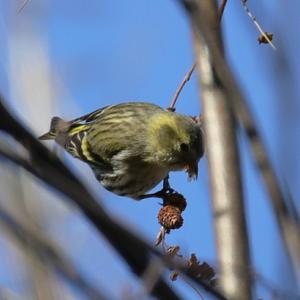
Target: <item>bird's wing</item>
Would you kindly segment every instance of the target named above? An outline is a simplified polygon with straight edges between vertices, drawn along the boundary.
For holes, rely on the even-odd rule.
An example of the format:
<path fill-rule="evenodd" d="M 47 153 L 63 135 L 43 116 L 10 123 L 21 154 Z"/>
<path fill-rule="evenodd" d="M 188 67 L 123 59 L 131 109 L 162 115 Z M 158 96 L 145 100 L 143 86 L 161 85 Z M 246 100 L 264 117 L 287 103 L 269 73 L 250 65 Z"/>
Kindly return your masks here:
<path fill-rule="evenodd" d="M 151 115 L 163 110 L 160 107 L 149 103 L 137 102 L 129 102 L 120 104 L 112 105 L 99 109 L 91 113 L 70 121 L 72 129 L 70 131 L 71 135 L 78 134 L 77 139 L 81 140 L 83 146 L 86 159 L 95 162 L 99 160 L 103 163 L 110 164 L 113 157 L 121 153 L 125 155 L 139 157 L 143 151 L 147 128 L 147 121 Z M 84 137 L 81 135 L 84 131 Z M 126 158 L 121 155 L 122 159 Z M 79 156 L 82 160 L 82 155 Z"/>
<path fill-rule="evenodd" d="M 64 146 L 65 150 L 70 153 L 73 157 L 77 158 L 87 163 L 92 167 L 98 168 L 104 172 L 108 172 L 112 170 L 112 166 L 109 161 L 101 157 L 101 155 L 95 154 L 91 149 L 90 143 L 88 142 L 87 135 L 90 125 L 88 124 L 76 124 L 78 125 L 73 124 L 72 127 L 66 136 L 65 135 Z"/>
<path fill-rule="evenodd" d="M 110 105 L 96 110 L 92 112 L 77 118 L 70 121 L 70 123 L 75 124 L 84 122 L 87 123 L 95 121 L 104 111 L 110 107 L 114 106 L 112 105 Z"/>
<path fill-rule="evenodd" d="M 163 111 L 160 107 L 151 104 L 139 102 L 127 103 L 111 106 L 106 108 L 100 112 L 96 112 L 94 116 L 97 115 L 90 124 L 90 128 L 88 131 L 87 138 L 92 150 L 96 154 L 101 156 L 109 161 L 122 151 L 129 156 L 142 156 L 147 137 L 147 126 L 149 118 L 158 111 Z"/>

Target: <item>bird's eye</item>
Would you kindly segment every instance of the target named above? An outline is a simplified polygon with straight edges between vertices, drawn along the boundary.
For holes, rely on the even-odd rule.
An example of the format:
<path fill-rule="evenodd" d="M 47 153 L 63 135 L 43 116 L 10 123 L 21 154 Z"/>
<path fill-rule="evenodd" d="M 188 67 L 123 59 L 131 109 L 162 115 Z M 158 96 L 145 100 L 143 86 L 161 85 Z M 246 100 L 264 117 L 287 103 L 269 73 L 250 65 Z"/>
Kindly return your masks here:
<path fill-rule="evenodd" d="M 185 143 L 182 143 L 180 146 L 181 151 L 183 152 L 187 152 L 189 150 L 189 146 Z"/>

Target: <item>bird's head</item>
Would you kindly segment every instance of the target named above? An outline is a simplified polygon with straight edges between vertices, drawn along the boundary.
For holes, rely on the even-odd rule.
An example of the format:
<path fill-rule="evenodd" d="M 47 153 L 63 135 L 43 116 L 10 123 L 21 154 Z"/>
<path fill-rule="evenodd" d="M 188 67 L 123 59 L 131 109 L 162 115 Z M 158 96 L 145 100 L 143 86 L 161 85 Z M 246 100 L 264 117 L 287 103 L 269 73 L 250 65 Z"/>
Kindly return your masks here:
<path fill-rule="evenodd" d="M 187 171 L 189 178 L 196 178 L 198 173 L 198 161 L 203 155 L 204 150 L 203 145 L 203 140 L 200 126 L 190 117 L 171 112 L 164 112 L 155 116 L 149 120 L 149 136 L 148 134 L 149 147 L 148 151 L 151 152 L 151 159 L 156 163 L 167 168 L 170 171 L 183 170 Z"/>

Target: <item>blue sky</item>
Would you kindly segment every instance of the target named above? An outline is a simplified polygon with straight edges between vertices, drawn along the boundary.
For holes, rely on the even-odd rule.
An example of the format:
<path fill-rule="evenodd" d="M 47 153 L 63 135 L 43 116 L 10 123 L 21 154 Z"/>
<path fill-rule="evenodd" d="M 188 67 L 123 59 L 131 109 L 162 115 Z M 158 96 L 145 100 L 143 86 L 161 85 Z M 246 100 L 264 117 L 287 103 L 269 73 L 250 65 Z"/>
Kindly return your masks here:
<path fill-rule="evenodd" d="M 50 115 L 59 115 L 67 119 L 73 118 L 109 104 L 130 101 L 148 101 L 167 107 L 179 83 L 193 61 L 193 51 L 189 23 L 186 15 L 176 1 L 117 0 L 113 1 L 82 0 L 72 1 L 42 1 L 31 0 L 21 13 L 17 15 L 18 1 L 0 2 L 0 43 L 5 46 L 0 48 L 0 79 L 1 89 L 10 100 L 10 106 L 36 135 L 48 130 Z M 289 5 L 268 0 L 248 4 L 264 28 L 274 33 L 274 42 L 278 49 L 274 51 L 267 45 L 259 46 L 256 40 L 258 35 L 255 27 L 244 11 L 239 1 L 229 1 L 224 15 L 223 28 L 226 54 L 255 117 L 278 175 L 287 182 L 295 199 L 299 198 L 300 144 L 299 100 L 299 35 L 295 32 L 299 26 L 299 2 L 292 0 Z M 139 286 L 134 277 L 129 275 L 127 267 L 115 254 L 104 240 L 99 238 L 94 229 L 77 211 L 64 204 L 56 204 L 61 200 L 55 200 L 56 205 L 62 205 L 63 214 L 53 215 L 44 213 L 43 226 L 48 233 L 58 241 L 86 276 L 105 287 L 113 296 L 120 299 L 121 291 L 129 284 L 134 291 L 139 291 Z M 294 285 L 269 201 L 244 137 L 239 135 L 247 218 L 254 269 L 273 282 L 275 288 L 292 291 Z M 216 259 L 210 204 L 209 182 L 206 157 L 200 161 L 198 182 L 188 183 L 185 174 L 177 173 L 171 174 L 171 184 L 187 198 L 188 206 L 184 214 L 184 226 L 167 237 L 168 244 L 179 244 L 185 256 L 194 252 L 202 259 L 214 264 Z M 160 207 L 154 198 L 138 202 L 113 195 L 105 191 L 98 185 L 89 169 L 82 163 L 64 155 L 66 162 L 102 200 L 109 211 L 150 241 L 154 240 L 159 227 L 156 216 Z M 200 111 L 196 73 L 182 92 L 177 107 L 177 112 L 196 116 Z M 51 105 L 39 93 L 38 73 L 46 68 L 49 75 Z M 14 280 L 14 276 L 1 271 L 7 269 L 4 262 L 0 260 L 0 285 L 20 291 L 20 281 Z M 13 81 L 22 81 L 21 74 L 29 74 L 33 72 L 38 83 L 25 92 Z M 197 295 L 182 283 L 178 282 L 175 286 L 189 299 L 197 299 Z M 41 49 L 42 56 L 48 58 L 44 68 L 29 52 L 36 48 Z M 265 290 L 258 288 L 257 298 L 268 299 L 269 295 Z M 43 202 L 47 208 L 49 204 L 44 198 Z"/>

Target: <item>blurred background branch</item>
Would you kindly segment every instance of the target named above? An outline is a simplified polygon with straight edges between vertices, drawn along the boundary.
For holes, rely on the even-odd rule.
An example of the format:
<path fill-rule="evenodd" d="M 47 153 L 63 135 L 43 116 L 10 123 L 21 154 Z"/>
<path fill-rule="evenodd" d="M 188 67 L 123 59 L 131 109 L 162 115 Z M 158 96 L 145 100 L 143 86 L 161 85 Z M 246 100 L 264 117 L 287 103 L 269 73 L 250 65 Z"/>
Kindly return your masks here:
<path fill-rule="evenodd" d="M 252 283 L 250 271 L 250 265 L 249 248 L 244 208 L 239 157 L 236 134 L 236 126 L 231 104 L 226 97 L 228 97 L 219 77 L 215 72 L 215 66 L 211 57 L 211 49 L 207 43 L 203 28 L 209 28 L 210 39 L 214 47 L 221 51 L 222 45 L 219 29 L 218 9 L 215 1 L 201 1 L 184 2 L 190 14 L 192 26 L 194 30 L 195 51 L 200 81 L 201 99 L 203 106 L 205 137 L 210 173 L 210 180 L 215 231 L 220 273 L 220 284 L 225 294 L 229 299 L 242 300 L 252 300 Z"/>
<path fill-rule="evenodd" d="M 220 47 L 217 47 L 217 43 L 213 37 L 217 27 L 207 26 L 206 17 L 204 13 L 199 10 L 198 18 L 199 26 L 201 26 L 202 34 L 210 53 L 210 57 L 214 66 L 214 70 L 226 92 L 228 100 L 232 106 L 234 113 L 240 122 L 247 135 L 254 157 L 256 163 L 266 186 L 273 209 L 281 234 L 284 243 L 290 260 L 290 264 L 296 275 L 299 275 L 300 245 L 300 235 L 295 233 L 299 233 L 300 228 L 298 219 L 293 216 L 298 215 L 296 211 L 291 212 L 288 206 L 286 197 L 280 186 L 279 181 L 273 168 L 260 134 L 256 127 L 256 123 L 248 106 L 239 88 L 221 51 Z M 197 1 L 186 1 L 186 6 L 189 12 L 195 8 Z"/>
<path fill-rule="evenodd" d="M 61 275 L 76 288 L 80 289 L 82 293 L 86 295 L 88 299 L 99 300 L 112 299 L 104 294 L 103 296 L 101 291 L 94 287 L 85 279 L 71 262 L 65 257 L 54 243 L 53 241 L 41 236 L 39 230 L 36 228 L 25 228 L 28 227 L 16 220 L 15 217 L 10 214 L 2 207 L 0 207 L 0 221 L 2 229 L 17 242 L 27 255 L 34 260 L 38 259 L 39 263 L 45 268 L 53 269 Z M 41 291 L 38 299 L 49 297 L 51 290 Z M 39 276 L 38 284 L 42 285 L 44 279 Z M 37 266 L 33 266 L 36 270 Z"/>
<path fill-rule="evenodd" d="M 5 100 L 0 95 L 0 129 L 12 137 L 22 145 L 27 151 L 25 158 L 11 151 L 4 145 L 0 150 L 0 155 L 16 164 L 21 166 L 66 196 L 71 200 L 81 209 L 84 214 L 107 239 L 118 253 L 123 257 L 136 275 L 142 276 L 152 261 L 152 256 L 155 255 L 164 263 L 173 268 L 175 267 L 201 287 L 203 287 L 212 295 L 219 299 L 226 299 L 222 294 L 202 281 L 194 275 L 187 272 L 186 266 L 178 266 L 170 261 L 168 257 L 165 257 L 159 252 L 130 231 L 130 230 L 108 215 L 98 201 L 94 198 L 77 178 L 61 163 L 59 159 L 41 144 L 19 123 L 14 118 L 6 109 L 3 104 Z M 158 277 L 150 293 L 160 299 L 182 299 L 169 286 L 162 277 Z"/>
<path fill-rule="evenodd" d="M 104 211 L 93 197 L 72 173 L 52 154 L 29 134 L 8 112 L 3 105 L 3 98 L 0 96 L 0 129 L 11 135 L 19 142 L 23 145 L 28 152 L 28 157 L 30 160 L 23 159 L 8 152 L 2 152 L 5 157 L 10 159 L 16 163 L 21 165 L 38 177 L 54 187 L 74 201 L 81 208 L 83 212 L 91 221 L 101 233 L 103 233 L 115 248 L 126 260 L 131 266 L 133 271 L 138 275 L 142 274 L 150 261 L 150 254 L 146 244 L 130 233 L 122 226 L 114 222 Z M 156 284 L 153 289 L 153 293 L 160 299 L 179 299 L 176 295 L 162 279 L 158 279 Z"/>

